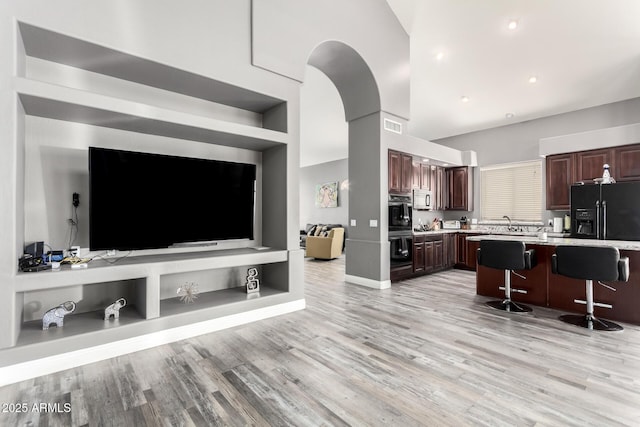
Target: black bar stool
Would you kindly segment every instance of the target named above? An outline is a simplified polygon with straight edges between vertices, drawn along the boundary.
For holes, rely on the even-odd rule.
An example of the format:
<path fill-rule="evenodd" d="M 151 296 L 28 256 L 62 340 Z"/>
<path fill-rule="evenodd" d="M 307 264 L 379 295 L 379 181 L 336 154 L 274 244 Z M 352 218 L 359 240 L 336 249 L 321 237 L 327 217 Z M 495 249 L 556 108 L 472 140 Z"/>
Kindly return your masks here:
<path fill-rule="evenodd" d="M 489 301 L 486 304 L 494 308 L 511 312 L 529 312 L 533 310 L 530 307 L 523 304 L 519 304 L 511 300 L 511 293 L 514 292 L 526 294 L 527 290 L 515 289 L 511 289 L 511 273 L 515 274 L 526 279 L 526 278 L 512 271 L 515 270 L 532 269 L 537 263 L 536 255 L 534 249 L 525 250 L 525 242 L 506 240 L 481 240 L 479 249 L 477 251 L 477 260 L 479 265 L 491 268 L 504 270 L 504 286 L 500 286 L 499 289 L 504 289 L 505 293 L 505 299 L 498 301 Z"/>
<path fill-rule="evenodd" d="M 560 315 L 560 320 L 571 324 L 590 329 L 609 331 L 616 331 L 623 330 L 623 327 L 613 322 L 596 318 L 593 314 L 594 306 L 612 309 L 611 304 L 606 304 L 594 302 L 593 293 L 593 280 L 606 287 L 615 291 L 615 288 L 605 284 L 600 281 L 628 281 L 629 273 L 629 257 L 620 257 L 619 250 L 614 247 L 568 246 L 558 246 L 552 257 L 552 273 L 561 275 L 586 281 L 586 300 L 573 300 L 577 303 L 586 304 L 587 310 L 586 315 Z"/>

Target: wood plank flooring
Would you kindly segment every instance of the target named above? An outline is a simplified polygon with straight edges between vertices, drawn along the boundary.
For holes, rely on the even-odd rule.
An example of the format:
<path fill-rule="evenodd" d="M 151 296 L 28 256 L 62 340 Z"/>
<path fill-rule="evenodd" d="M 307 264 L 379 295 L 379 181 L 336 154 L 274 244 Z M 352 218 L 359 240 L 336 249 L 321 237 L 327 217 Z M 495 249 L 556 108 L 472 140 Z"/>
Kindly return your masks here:
<path fill-rule="evenodd" d="M 562 323 L 556 318 L 561 312 L 535 307 L 533 314 L 506 314 L 484 306 L 486 298 L 475 296 L 475 273 L 452 270 L 392 284 L 391 289 L 379 291 L 344 283 L 344 258 L 331 261 L 305 260 L 307 310 L 163 346 L 0 388 L 0 404 L 27 403 L 71 404 L 71 412 L 0 412 L 0 426 L 209 426 L 213 425 L 300 426 L 468 426 L 640 426 L 640 327 L 626 324 L 623 332 L 593 332 Z"/>

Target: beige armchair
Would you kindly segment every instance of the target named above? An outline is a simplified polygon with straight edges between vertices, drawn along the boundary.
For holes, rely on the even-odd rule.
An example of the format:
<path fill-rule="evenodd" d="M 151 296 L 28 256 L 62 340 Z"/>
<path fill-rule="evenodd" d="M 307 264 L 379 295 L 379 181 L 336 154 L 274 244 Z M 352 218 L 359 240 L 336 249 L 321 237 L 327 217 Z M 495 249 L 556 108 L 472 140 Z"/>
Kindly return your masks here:
<path fill-rule="evenodd" d="M 344 228 L 334 228 L 329 231 L 329 235 L 327 237 L 315 236 L 308 236 L 306 239 L 306 256 L 322 259 L 333 259 L 338 257 L 341 255 L 344 241 Z"/>

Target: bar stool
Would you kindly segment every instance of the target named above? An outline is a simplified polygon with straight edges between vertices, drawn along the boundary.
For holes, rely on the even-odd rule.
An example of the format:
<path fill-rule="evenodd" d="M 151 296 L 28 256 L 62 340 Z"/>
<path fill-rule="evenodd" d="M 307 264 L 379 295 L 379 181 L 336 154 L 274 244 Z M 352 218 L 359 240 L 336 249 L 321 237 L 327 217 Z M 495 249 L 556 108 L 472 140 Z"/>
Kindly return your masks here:
<path fill-rule="evenodd" d="M 586 304 L 586 315 L 563 315 L 558 318 L 564 322 L 590 329 L 609 331 L 616 331 L 623 330 L 623 327 L 613 322 L 596 318 L 593 313 L 594 306 L 612 309 L 611 304 L 606 304 L 594 302 L 593 293 L 593 281 L 595 280 L 603 286 L 615 291 L 615 288 L 601 282 L 604 281 L 628 281 L 629 275 L 629 257 L 620 257 L 619 250 L 614 247 L 568 246 L 558 246 L 552 257 L 552 273 L 586 281 L 586 300 L 574 300 L 575 303 Z"/>
<path fill-rule="evenodd" d="M 526 279 L 526 277 L 514 272 L 514 270 L 532 269 L 537 263 L 536 255 L 534 249 L 525 250 L 525 243 L 521 241 L 501 240 L 481 240 L 479 249 L 477 251 L 477 260 L 479 265 L 491 268 L 504 270 L 504 286 L 500 286 L 499 289 L 504 289 L 505 293 L 505 299 L 498 301 L 488 301 L 486 304 L 496 309 L 512 312 L 528 312 L 532 311 L 531 307 L 511 301 L 511 293 L 514 292 L 526 294 L 527 290 L 515 289 L 511 289 L 511 273 Z"/>

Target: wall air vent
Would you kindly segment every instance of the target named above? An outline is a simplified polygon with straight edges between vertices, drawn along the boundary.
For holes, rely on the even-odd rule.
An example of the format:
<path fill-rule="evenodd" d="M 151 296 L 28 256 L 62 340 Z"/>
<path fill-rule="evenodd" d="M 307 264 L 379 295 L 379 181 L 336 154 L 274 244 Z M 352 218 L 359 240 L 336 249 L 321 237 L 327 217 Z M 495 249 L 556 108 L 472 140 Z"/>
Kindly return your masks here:
<path fill-rule="evenodd" d="M 393 121 L 389 119 L 385 118 L 383 122 L 384 124 L 384 128 L 385 130 L 399 134 L 402 134 L 402 124 L 398 122 Z"/>

